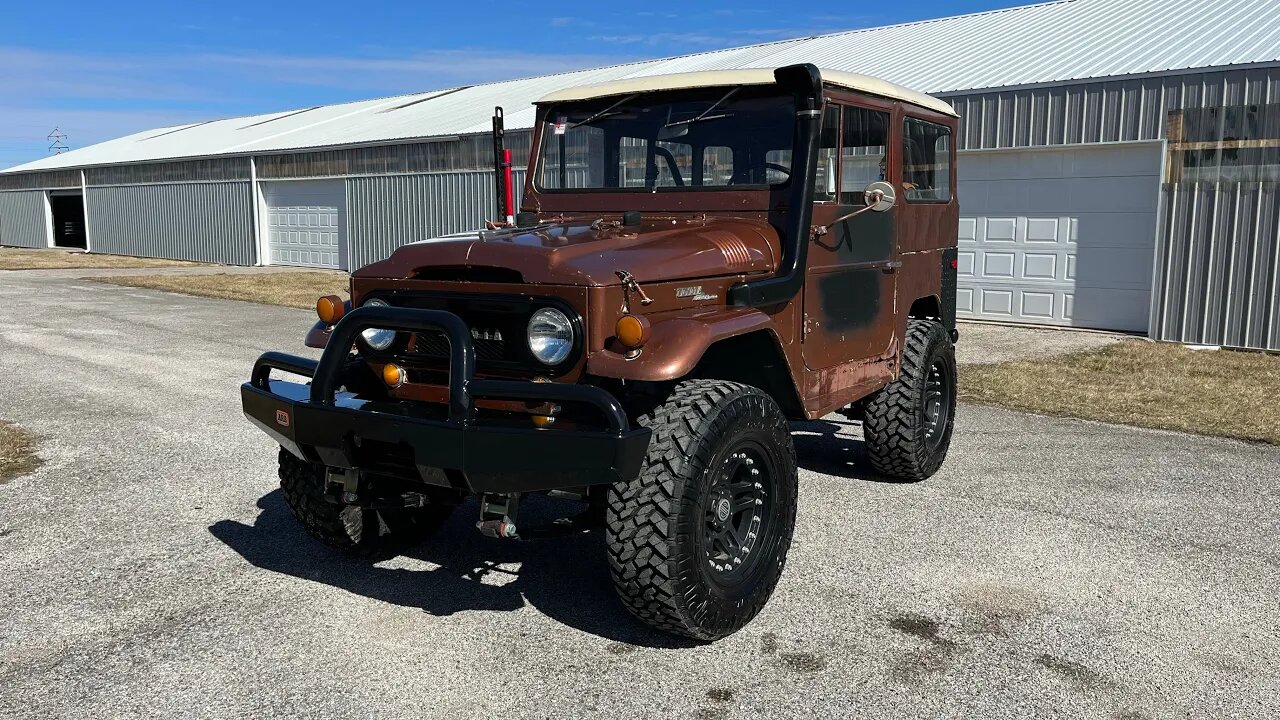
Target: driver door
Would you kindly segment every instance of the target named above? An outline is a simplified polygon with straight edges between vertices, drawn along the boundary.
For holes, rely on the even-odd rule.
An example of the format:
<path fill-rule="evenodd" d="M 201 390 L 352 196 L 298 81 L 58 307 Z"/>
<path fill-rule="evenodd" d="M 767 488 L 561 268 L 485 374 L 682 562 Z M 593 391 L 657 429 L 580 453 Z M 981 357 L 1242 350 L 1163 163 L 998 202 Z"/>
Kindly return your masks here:
<path fill-rule="evenodd" d="M 808 254 L 808 272 L 804 291 L 803 358 L 809 370 L 824 370 L 851 362 L 880 361 L 893 346 L 897 267 L 894 210 L 883 212 L 868 212 L 836 224 L 824 235 L 812 240 Z M 896 182 L 891 104 L 876 105 L 870 100 L 865 104 L 829 104 L 824 114 L 815 193 L 813 225 L 824 225 L 865 206 L 863 190 L 873 181 Z"/>

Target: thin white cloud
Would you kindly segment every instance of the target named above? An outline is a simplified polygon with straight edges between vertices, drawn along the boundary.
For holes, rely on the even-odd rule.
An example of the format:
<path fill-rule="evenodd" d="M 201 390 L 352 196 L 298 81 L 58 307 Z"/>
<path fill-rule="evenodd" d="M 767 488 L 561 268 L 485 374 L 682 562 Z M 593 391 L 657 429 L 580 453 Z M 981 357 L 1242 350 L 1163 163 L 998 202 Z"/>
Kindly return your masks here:
<path fill-rule="evenodd" d="M 544 55 L 502 48 L 427 51 L 399 57 L 305 56 L 264 53 L 243 54 L 223 53 L 160 56 L 44 52 L 25 48 L 0 46 L 0 67 L 22 70 L 0 72 L 0 169 L 47 155 L 45 135 L 57 125 L 69 134 L 74 148 L 152 128 L 215 118 L 291 109 L 307 105 L 429 90 L 595 67 L 635 59 L 625 53 Z"/>
<path fill-rule="evenodd" d="M 402 57 L 301 56 L 272 54 L 217 54 L 198 56 L 197 62 L 231 70 L 252 71 L 257 78 L 264 72 L 270 81 L 298 85 L 319 85 L 338 88 L 391 90 L 398 92 L 410 92 L 570 71 L 629 61 L 637 58 L 622 54 L 541 54 L 512 50 L 459 49 L 422 52 Z"/>

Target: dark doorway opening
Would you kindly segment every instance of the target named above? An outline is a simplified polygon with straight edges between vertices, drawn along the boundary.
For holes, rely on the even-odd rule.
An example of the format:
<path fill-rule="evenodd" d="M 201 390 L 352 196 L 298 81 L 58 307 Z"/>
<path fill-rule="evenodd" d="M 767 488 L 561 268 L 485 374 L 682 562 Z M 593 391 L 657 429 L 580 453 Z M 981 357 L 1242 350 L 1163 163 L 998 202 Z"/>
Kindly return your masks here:
<path fill-rule="evenodd" d="M 49 199 L 52 215 L 54 245 L 58 247 L 86 248 L 86 236 L 83 197 L 79 194 L 51 194 Z"/>

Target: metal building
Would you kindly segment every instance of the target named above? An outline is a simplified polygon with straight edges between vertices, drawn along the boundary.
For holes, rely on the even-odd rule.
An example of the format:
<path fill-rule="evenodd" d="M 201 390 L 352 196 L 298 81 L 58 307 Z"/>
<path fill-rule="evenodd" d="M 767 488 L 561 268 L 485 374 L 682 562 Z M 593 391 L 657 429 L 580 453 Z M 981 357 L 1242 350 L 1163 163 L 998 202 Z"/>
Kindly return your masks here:
<path fill-rule="evenodd" d="M 805 62 L 877 76 L 945 98 L 960 112 L 961 317 L 1135 331 L 1166 340 L 1280 350 L 1280 9 L 1273 0 L 1065 0 L 1019 8 L 771 43 L 563 74 L 145 131 L 0 172 L 0 245 L 80 244 L 96 251 L 243 264 L 277 264 L 350 269 L 383 257 L 405 242 L 477 227 L 495 206 L 489 131 L 493 106 L 505 107 L 508 144 L 518 159 L 527 155 L 534 99 L 565 86 L 664 73 Z"/>

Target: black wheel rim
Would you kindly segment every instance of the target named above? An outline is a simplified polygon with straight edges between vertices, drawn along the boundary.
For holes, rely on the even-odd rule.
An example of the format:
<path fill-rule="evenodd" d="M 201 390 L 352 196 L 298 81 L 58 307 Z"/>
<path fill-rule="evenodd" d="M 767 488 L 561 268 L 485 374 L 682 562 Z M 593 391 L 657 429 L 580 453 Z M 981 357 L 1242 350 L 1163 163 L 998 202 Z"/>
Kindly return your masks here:
<path fill-rule="evenodd" d="M 772 465 L 763 449 L 754 443 L 745 443 L 726 455 L 717 469 L 704 511 L 704 537 L 707 562 L 714 578 L 722 584 L 735 584 L 750 576 L 763 554 L 763 543 L 769 523 L 774 482 Z"/>
<path fill-rule="evenodd" d="M 930 366 L 925 385 L 924 402 L 926 444 L 931 451 L 938 447 L 946 433 L 952 411 L 951 394 L 951 375 L 948 366 L 939 358 Z"/>

